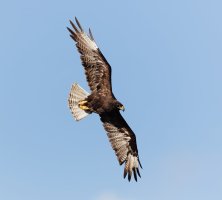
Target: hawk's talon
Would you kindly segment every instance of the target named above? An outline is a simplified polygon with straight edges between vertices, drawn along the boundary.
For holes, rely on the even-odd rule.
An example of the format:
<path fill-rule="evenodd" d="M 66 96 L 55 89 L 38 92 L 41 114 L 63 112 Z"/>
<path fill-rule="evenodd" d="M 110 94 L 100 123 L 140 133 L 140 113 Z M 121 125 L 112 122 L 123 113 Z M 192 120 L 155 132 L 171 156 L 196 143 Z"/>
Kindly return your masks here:
<path fill-rule="evenodd" d="M 79 108 L 85 111 L 91 110 L 89 108 L 89 107 L 83 105 L 79 105 Z"/>
<path fill-rule="evenodd" d="M 86 103 L 88 102 L 86 100 L 82 100 L 78 102 L 78 105 L 81 106 Z"/>
<path fill-rule="evenodd" d="M 84 105 L 88 103 L 86 100 L 81 100 L 83 101 L 79 101 L 78 105 L 80 109 L 81 109 L 85 111 L 89 111 L 90 110 L 88 106 Z"/>

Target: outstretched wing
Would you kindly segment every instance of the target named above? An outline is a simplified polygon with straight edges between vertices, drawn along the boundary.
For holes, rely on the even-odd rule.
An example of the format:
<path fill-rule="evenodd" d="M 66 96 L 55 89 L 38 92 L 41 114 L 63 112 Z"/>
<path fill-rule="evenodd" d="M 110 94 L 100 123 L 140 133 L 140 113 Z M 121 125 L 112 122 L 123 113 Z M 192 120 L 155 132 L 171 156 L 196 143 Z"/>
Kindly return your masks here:
<path fill-rule="evenodd" d="M 125 163 L 124 174 L 124 179 L 128 173 L 128 178 L 129 182 L 131 180 L 132 172 L 133 172 L 135 180 L 137 181 L 137 174 L 140 178 L 139 165 L 142 168 L 139 158 L 137 146 L 136 141 L 136 137 L 134 133 L 121 115 L 119 111 L 111 111 L 113 112 L 105 113 L 101 115 L 100 114 L 101 120 L 106 131 L 110 142 L 115 153 L 121 166 L 124 162 Z"/>
<path fill-rule="evenodd" d="M 76 42 L 76 46 L 81 56 L 80 55 L 83 67 L 84 66 L 86 76 L 88 83 L 89 86 L 92 92 L 95 91 L 103 90 L 104 93 L 111 92 L 112 92 L 111 83 L 111 68 L 109 64 L 101 52 L 94 40 L 91 30 L 89 28 L 89 36 L 86 34 L 78 21 L 76 17 L 75 19 L 78 26 L 78 29 L 75 24 L 70 20 L 70 22 L 74 30 L 71 29 L 67 27 L 70 33 L 70 37 Z"/>

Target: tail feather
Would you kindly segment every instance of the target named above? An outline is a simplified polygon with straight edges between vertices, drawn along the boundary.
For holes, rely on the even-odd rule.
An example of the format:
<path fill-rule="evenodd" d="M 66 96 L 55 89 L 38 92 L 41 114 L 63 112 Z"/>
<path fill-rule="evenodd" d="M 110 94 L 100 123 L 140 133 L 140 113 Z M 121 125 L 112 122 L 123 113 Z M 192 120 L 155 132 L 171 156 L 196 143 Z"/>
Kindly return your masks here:
<path fill-rule="evenodd" d="M 90 94 L 87 92 L 76 83 L 75 82 L 72 86 L 69 96 L 68 101 L 69 107 L 73 116 L 74 117 L 76 121 L 78 121 L 82 119 L 88 115 L 90 113 L 88 113 L 83 110 L 79 108 L 78 103 L 81 100 L 83 100 Z"/>

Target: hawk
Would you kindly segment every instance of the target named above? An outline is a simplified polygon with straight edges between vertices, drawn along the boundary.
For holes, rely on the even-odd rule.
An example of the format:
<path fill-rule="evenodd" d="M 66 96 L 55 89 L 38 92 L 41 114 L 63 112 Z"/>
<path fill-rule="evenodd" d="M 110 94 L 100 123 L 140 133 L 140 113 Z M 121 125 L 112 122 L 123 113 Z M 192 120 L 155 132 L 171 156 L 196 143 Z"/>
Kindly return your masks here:
<path fill-rule="evenodd" d="M 75 120 L 79 121 L 91 113 L 95 113 L 99 115 L 113 149 L 118 159 L 120 165 L 125 164 L 124 171 L 124 179 L 128 175 L 129 182 L 133 173 L 134 178 L 137 182 L 137 175 L 141 177 L 139 170 L 142 166 L 139 159 L 136 137 L 134 133 L 120 113 L 120 110 L 125 111 L 123 104 L 116 99 L 112 91 L 111 76 L 111 67 L 97 45 L 90 29 L 89 30 L 89 35 L 85 32 L 75 16 L 76 26 L 70 19 L 70 23 L 73 29 L 67 28 L 70 33 L 70 37 L 74 40 L 84 68 L 87 81 L 91 91 L 91 95 L 87 92 L 76 83 L 72 85 L 68 100 L 69 107 Z"/>

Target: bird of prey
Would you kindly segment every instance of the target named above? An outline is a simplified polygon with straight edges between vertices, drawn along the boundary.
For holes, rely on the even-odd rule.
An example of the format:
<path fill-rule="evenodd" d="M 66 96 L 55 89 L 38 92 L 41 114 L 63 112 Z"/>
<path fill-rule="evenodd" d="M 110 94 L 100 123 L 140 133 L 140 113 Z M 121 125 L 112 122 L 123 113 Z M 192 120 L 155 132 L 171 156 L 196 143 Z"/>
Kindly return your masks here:
<path fill-rule="evenodd" d="M 70 37 L 74 40 L 82 62 L 85 72 L 87 81 L 91 91 L 90 95 L 76 83 L 72 85 L 68 100 L 69 107 L 76 121 L 80 120 L 90 114 L 95 113 L 99 115 L 113 149 L 121 166 L 125 162 L 124 175 L 123 173 L 124 179 L 128 175 L 128 179 L 130 182 L 132 174 L 137 182 L 137 174 L 140 178 L 139 166 L 142 168 L 139 158 L 135 134 L 121 115 L 120 110 L 124 111 L 124 106 L 115 97 L 112 91 L 111 76 L 111 67 L 97 45 L 90 29 L 89 30 L 89 35 L 84 31 L 76 17 L 75 19 L 77 26 L 70 20 L 70 23 L 73 29 L 67 28 L 70 33 Z"/>

